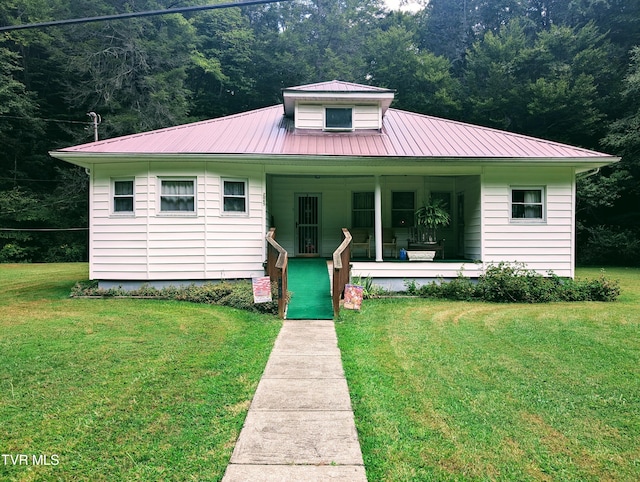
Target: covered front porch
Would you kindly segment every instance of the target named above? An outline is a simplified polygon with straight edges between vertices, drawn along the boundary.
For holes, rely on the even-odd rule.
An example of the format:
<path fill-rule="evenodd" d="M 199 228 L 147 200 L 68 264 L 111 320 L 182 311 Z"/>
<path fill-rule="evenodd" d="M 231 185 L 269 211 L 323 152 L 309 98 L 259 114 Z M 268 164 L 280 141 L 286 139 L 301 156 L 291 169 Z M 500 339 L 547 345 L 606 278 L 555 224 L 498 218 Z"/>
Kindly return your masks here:
<path fill-rule="evenodd" d="M 480 175 L 461 173 L 454 175 L 421 174 L 407 175 L 385 174 L 337 176 L 328 174 L 267 174 L 267 226 L 276 229 L 278 242 L 287 252 L 289 257 L 317 257 L 331 259 L 335 250 L 342 243 L 342 228 L 346 227 L 352 236 L 350 262 L 352 276 L 369 277 L 378 285 L 393 291 L 404 291 L 406 279 L 422 284 L 437 279 L 453 279 L 461 272 L 472 278 L 479 274 L 480 244 Z M 429 250 L 426 246 L 417 247 L 413 243 L 415 210 L 431 196 L 441 199 L 451 217 L 451 224 L 436 231 L 441 248 L 433 258 L 418 256 L 405 257 L 403 251 L 412 250 Z"/>
<path fill-rule="evenodd" d="M 352 248 L 353 267 L 378 273 L 382 262 L 391 262 L 388 270 L 405 269 L 406 262 L 400 264 L 402 250 L 429 250 L 424 246 L 415 247 L 415 211 L 430 197 L 440 199 L 450 215 L 451 223 L 437 230 L 437 238 L 440 244 L 435 260 L 427 262 L 435 269 L 435 264 L 449 272 L 452 267 L 480 259 L 480 176 L 471 174 L 447 175 L 355 175 L 345 176 L 268 174 L 267 179 L 267 226 L 277 228 L 279 242 L 291 257 L 331 257 L 334 250 L 341 242 L 341 229 L 346 226 L 354 238 Z"/>

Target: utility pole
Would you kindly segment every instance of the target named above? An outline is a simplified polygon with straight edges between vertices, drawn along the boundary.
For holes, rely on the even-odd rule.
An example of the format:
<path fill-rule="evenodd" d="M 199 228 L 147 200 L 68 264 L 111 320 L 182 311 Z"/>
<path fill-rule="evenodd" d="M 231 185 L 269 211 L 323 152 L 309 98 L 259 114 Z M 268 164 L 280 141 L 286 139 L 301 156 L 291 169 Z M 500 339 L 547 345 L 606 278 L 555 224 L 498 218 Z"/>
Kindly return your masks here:
<path fill-rule="evenodd" d="M 101 122 L 101 117 L 100 115 L 95 113 L 96 112 L 90 112 L 86 114 L 92 119 L 94 132 L 94 140 L 96 143 L 99 139 L 98 136 L 98 126 Z"/>

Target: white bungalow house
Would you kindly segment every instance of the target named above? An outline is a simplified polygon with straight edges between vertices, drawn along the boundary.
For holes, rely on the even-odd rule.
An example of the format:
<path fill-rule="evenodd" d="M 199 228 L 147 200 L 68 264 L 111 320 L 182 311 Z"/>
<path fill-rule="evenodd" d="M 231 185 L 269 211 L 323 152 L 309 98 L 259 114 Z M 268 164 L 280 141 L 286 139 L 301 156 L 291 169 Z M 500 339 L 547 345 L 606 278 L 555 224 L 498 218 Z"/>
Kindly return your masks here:
<path fill-rule="evenodd" d="M 549 141 L 389 108 L 395 95 L 393 90 L 335 81 L 283 89 L 283 104 L 230 116 L 51 151 L 52 156 L 86 168 L 90 173 L 90 277 L 106 287 L 247 278 L 263 275 L 266 249 L 265 232 L 275 226 L 278 241 L 292 257 L 307 256 L 329 257 L 341 241 L 341 227 L 364 229 L 370 233 L 369 249 L 354 250 L 352 274 L 372 277 L 380 285 L 402 289 L 405 280 L 426 281 L 437 277 L 454 278 L 461 269 L 469 277 L 477 276 L 484 265 L 501 261 L 519 262 L 544 274 L 549 270 L 563 277 L 574 277 L 576 176 L 620 160 L 609 155 Z M 443 200 L 453 221 L 438 233 L 444 240 L 444 256 L 428 262 L 397 260 L 399 251 L 407 246 L 416 208 L 430 196 Z M 396 246 L 383 246 L 384 233 L 392 233 Z"/>

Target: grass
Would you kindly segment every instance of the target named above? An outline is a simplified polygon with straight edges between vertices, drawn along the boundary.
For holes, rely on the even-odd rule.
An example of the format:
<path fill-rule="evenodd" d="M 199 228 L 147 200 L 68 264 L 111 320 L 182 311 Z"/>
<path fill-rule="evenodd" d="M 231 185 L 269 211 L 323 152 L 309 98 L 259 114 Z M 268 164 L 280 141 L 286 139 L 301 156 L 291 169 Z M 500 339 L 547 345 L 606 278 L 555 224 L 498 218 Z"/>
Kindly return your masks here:
<path fill-rule="evenodd" d="M 336 326 L 368 477 L 371 481 L 528 480 L 598 481 L 603 480 L 640 481 L 640 277 L 639 269 L 610 269 L 606 276 L 620 280 L 623 295 L 614 303 L 498 304 L 415 299 L 366 300 L 360 313 L 343 311 Z M 580 269 L 577 276 L 596 278 L 600 271 Z"/>
<path fill-rule="evenodd" d="M 343 311 L 337 328 L 368 476 L 370 481 L 487 480 L 640 480 L 640 269 L 611 269 L 607 275 L 620 280 L 623 295 L 615 303 L 492 304 L 405 299 L 367 300 L 360 313 Z M 54 264 L 50 265 L 0 265 L 0 454 L 28 455 L 29 465 L 12 465 L 10 459 L 0 458 L 0 480 L 19 481 L 220 480 L 281 323 L 274 318 L 226 308 L 169 301 L 117 299 L 69 299 L 73 282 L 87 278 L 86 264 Z M 45 456 L 56 465 L 32 465 L 32 456 Z M 577 274 L 594 279 L 600 272 L 582 269 Z"/>
<path fill-rule="evenodd" d="M 13 465 L 10 459 L 0 458 L 0 480 L 18 481 L 47 480 L 77 481 L 220 480 L 222 476 L 281 323 L 272 317 L 219 307 L 169 301 L 117 299 L 69 299 L 69 291 L 75 282 L 87 278 L 87 264 L 54 264 L 50 265 L 0 265 L 0 454 L 27 454 L 29 464 Z M 33 457 L 47 456 L 56 465 L 33 465 Z"/>

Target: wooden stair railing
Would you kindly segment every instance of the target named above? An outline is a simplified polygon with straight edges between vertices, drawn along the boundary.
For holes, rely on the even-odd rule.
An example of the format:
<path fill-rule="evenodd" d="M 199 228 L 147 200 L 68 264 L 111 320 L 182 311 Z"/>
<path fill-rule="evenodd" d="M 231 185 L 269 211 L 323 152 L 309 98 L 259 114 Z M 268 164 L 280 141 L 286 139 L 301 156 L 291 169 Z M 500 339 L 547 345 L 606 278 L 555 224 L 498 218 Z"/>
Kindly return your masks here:
<path fill-rule="evenodd" d="M 277 283 L 278 315 L 283 320 L 286 314 L 287 298 L 287 286 L 288 276 L 287 272 L 288 264 L 288 252 L 275 241 L 275 228 L 271 228 L 266 236 L 267 246 L 267 256 L 266 273 L 270 278 L 271 283 Z"/>
<path fill-rule="evenodd" d="M 338 248 L 333 252 L 333 267 L 334 271 L 333 275 L 332 296 L 334 317 L 339 316 L 340 306 L 340 300 L 343 295 L 346 284 L 350 281 L 351 268 L 350 261 L 352 236 L 346 228 L 342 228 L 342 241 Z"/>

